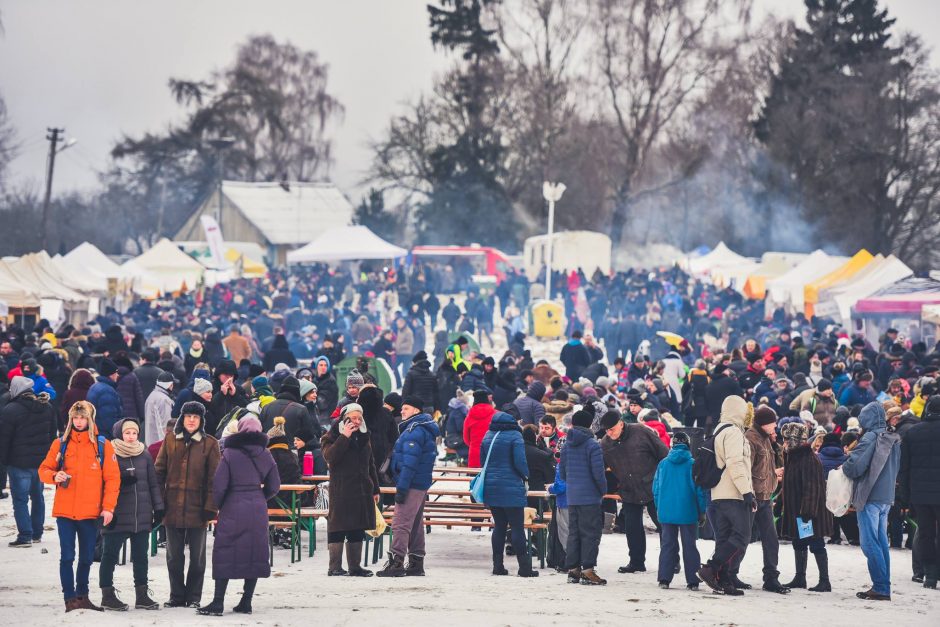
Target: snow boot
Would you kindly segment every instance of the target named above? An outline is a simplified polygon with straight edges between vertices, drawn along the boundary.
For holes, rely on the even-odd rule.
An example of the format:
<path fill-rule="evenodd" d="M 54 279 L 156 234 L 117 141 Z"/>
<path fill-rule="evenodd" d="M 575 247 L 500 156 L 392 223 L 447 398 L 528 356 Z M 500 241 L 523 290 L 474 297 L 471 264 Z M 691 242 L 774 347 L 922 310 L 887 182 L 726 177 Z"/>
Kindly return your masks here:
<path fill-rule="evenodd" d="M 135 586 L 135 595 L 136 593 L 135 608 L 137 609 L 156 610 L 160 607 L 158 602 L 153 599 L 149 596 L 149 590 L 147 585 Z"/>
<path fill-rule="evenodd" d="M 344 576 L 348 574 L 347 571 L 342 568 L 343 544 L 342 542 L 328 543 L 329 561 L 328 576 Z"/>
<path fill-rule="evenodd" d="M 348 575 L 358 577 L 369 577 L 373 576 L 373 571 L 363 568 L 360 564 L 362 556 L 362 542 L 348 542 L 346 545 L 346 554 L 348 570 Z"/>
<path fill-rule="evenodd" d="M 407 575 L 404 565 L 404 557 L 388 552 L 388 560 L 382 570 L 377 573 L 377 576 L 382 577 L 403 577 Z"/>
<path fill-rule="evenodd" d="M 244 583 L 242 596 L 238 604 L 233 608 L 233 612 L 244 614 L 252 614 L 252 609 L 251 602 L 257 581 L 257 579 L 247 579 Z"/>
<path fill-rule="evenodd" d="M 790 591 L 790 589 L 780 584 L 777 578 L 772 579 L 764 582 L 762 589 L 765 591 L 781 594 L 788 594 Z"/>
<path fill-rule="evenodd" d="M 607 580 L 598 576 L 593 568 L 591 569 L 582 570 L 580 581 L 582 585 L 607 585 Z"/>
<path fill-rule="evenodd" d="M 128 605 L 120 600 L 117 596 L 114 587 L 102 587 L 102 599 L 101 606 L 104 610 L 115 611 L 128 611 Z"/>
<path fill-rule="evenodd" d="M 753 587 L 749 584 L 740 580 L 736 574 L 730 576 L 730 579 L 735 588 L 742 590 L 749 590 Z"/>
<path fill-rule="evenodd" d="M 75 609 L 86 609 L 94 611 L 104 611 L 102 607 L 93 604 L 87 595 L 81 595 L 75 597 L 76 606 Z"/>
<path fill-rule="evenodd" d="M 581 569 L 576 567 L 568 571 L 567 583 L 576 584 L 580 582 L 581 576 Z"/>
<path fill-rule="evenodd" d="M 818 592 L 831 592 L 832 590 L 829 579 L 828 564 L 828 556 L 825 551 L 821 551 L 813 554 L 816 561 L 819 572 L 819 583 L 815 586 L 808 589 L 809 591 Z"/>
<path fill-rule="evenodd" d="M 806 574 L 808 559 L 808 549 L 794 549 L 796 572 L 794 578 L 783 586 L 792 589 L 806 589 L 807 585 L 806 578 Z"/>
<path fill-rule="evenodd" d="M 409 554 L 408 559 L 408 563 L 406 569 L 406 576 L 425 576 L 424 565 L 424 556 L 420 556 L 412 554 Z"/>

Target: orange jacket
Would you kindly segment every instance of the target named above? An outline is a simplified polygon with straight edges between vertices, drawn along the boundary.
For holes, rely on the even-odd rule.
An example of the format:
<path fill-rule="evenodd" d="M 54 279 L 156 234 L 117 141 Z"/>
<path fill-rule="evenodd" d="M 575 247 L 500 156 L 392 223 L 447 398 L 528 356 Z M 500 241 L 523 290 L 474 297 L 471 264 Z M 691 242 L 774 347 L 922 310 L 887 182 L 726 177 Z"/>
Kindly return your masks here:
<path fill-rule="evenodd" d="M 93 421 L 89 430 L 84 432 L 70 431 L 63 470 L 72 477 L 67 488 L 57 485 L 52 516 L 78 520 L 98 518 L 103 510 L 114 511 L 120 489 L 120 472 L 110 440 L 104 442 L 104 469 L 99 468 L 97 434 Z M 54 477 L 59 468 L 58 459 L 61 443 L 57 438 L 52 443 L 46 456 L 39 469 L 39 477 L 44 483 L 54 484 Z"/>

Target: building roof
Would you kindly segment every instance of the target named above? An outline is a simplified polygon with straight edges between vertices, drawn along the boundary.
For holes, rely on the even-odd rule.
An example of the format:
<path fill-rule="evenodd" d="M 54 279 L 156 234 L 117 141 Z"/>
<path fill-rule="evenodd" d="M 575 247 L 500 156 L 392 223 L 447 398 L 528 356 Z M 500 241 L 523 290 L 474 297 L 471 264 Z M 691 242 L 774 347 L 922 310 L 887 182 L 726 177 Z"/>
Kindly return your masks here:
<path fill-rule="evenodd" d="M 328 183 L 290 182 L 285 184 L 274 182 L 253 183 L 249 182 L 223 181 L 223 193 L 262 233 L 269 243 L 276 245 L 297 245 L 310 243 L 327 228 L 348 225 L 351 221 L 354 209 L 352 204 L 335 185 Z"/>

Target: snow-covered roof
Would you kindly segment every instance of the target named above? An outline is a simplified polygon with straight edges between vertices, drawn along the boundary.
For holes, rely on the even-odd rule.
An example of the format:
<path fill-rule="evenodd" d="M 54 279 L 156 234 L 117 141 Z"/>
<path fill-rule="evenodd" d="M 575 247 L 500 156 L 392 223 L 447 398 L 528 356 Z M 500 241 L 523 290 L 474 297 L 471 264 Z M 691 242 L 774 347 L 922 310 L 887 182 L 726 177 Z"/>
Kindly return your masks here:
<path fill-rule="evenodd" d="M 284 184 L 275 182 L 263 183 L 223 181 L 223 193 L 263 234 L 270 243 L 276 245 L 309 243 L 328 228 L 348 225 L 352 219 L 354 207 L 335 185 L 327 183 L 290 182 Z"/>

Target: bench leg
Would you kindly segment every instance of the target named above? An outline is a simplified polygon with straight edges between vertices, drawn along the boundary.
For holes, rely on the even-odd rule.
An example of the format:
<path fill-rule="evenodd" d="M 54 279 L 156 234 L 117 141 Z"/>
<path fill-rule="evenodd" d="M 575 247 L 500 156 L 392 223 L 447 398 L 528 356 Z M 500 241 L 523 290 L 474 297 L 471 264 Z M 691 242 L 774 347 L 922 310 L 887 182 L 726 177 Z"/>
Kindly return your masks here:
<path fill-rule="evenodd" d="M 269 527 L 269 565 L 273 567 L 274 543 L 274 533 L 273 528 Z"/>

